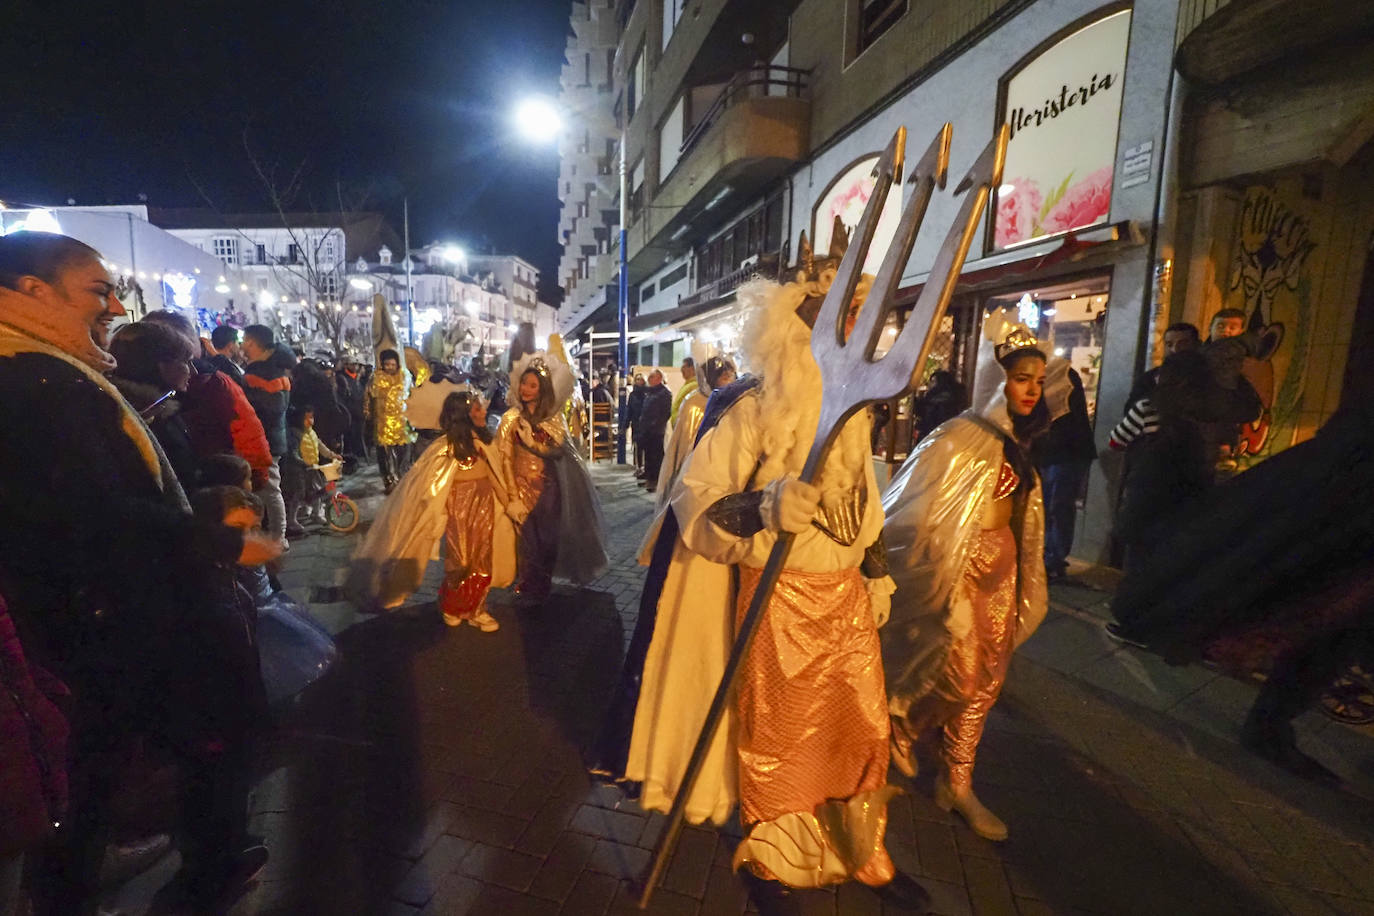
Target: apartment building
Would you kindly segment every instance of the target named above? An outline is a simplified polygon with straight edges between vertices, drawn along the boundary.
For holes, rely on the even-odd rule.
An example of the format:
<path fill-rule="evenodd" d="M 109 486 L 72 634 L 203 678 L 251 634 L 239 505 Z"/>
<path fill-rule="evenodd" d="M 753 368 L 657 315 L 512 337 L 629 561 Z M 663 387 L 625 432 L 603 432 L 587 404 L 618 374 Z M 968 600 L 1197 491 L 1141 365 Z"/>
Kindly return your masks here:
<path fill-rule="evenodd" d="M 562 209 L 557 234 L 563 250 L 558 269 L 558 281 L 564 292 L 562 314 L 584 314 L 604 301 L 602 270 L 606 261 L 613 261 L 612 246 L 618 226 L 619 134 L 613 114 L 614 68 L 619 36 L 614 0 L 573 0 L 559 97 L 566 128 L 559 140 L 560 170 L 557 188 Z"/>

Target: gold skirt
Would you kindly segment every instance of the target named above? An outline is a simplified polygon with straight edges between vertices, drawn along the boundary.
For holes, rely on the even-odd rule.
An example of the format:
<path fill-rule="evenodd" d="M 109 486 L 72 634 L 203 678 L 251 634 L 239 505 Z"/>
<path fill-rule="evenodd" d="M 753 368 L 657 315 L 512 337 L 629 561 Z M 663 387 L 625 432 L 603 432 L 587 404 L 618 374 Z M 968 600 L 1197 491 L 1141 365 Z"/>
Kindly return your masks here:
<path fill-rule="evenodd" d="M 892 877 L 892 865 L 883 845 L 886 817 L 889 723 L 879 641 L 863 580 L 857 568 L 831 573 L 783 572 L 742 667 L 737 695 L 740 819 L 751 832 L 736 852 L 736 863 L 795 886 L 818 886 L 852 878 L 879 885 Z M 761 570 L 741 566 L 736 623 L 744 616 L 761 576 Z"/>
<path fill-rule="evenodd" d="M 488 477 L 454 481 L 447 500 L 447 522 L 445 532 L 445 575 L 440 602 L 443 610 L 451 616 L 467 618 L 475 615 L 482 606 L 492 578 L 493 562 L 493 534 L 495 522 L 495 499 L 493 485 Z"/>

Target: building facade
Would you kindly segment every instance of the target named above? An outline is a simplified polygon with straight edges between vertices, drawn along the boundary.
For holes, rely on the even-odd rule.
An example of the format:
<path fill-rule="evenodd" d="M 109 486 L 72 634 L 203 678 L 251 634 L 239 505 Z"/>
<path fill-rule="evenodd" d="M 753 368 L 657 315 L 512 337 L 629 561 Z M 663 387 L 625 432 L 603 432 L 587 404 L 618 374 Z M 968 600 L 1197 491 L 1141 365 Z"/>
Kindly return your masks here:
<path fill-rule="evenodd" d="M 557 192 L 562 206 L 557 234 L 563 250 L 558 269 L 558 281 L 564 294 L 561 311 L 564 316 L 584 316 L 604 303 L 604 264 L 615 259 L 613 250 L 618 223 L 619 166 L 618 145 L 619 132 L 614 115 L 615 64 L 619 35 L 615 0 L 574 0 L 561 79 L 560 102 L 566 129 L 559 139 L 560 169 Z"/>

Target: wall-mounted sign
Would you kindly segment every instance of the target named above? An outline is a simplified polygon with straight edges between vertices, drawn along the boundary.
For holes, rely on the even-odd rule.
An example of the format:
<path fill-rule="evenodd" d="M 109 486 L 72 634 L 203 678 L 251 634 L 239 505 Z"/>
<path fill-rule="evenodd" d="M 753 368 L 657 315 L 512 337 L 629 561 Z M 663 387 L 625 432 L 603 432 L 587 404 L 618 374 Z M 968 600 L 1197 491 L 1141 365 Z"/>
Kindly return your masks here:
<path fill-rule="evenodd" d="M 993 248 L 1001 249 L 1107 221 L 1109 216 L 1131 12 L 1125 9 L 1086 25 L 1037 54 L 1003 82 L 1001 110 L 1010 132 L 1003 183 L 996 196 Z"/>
<path fill-rule="evenodd" d="M 851 237 L 874 189 L 875 183 L 873 173 L 879 159 L 878 153 L 858 161 L 847 168 L 834 180 L 819 200 L 813 212 L 812 227 L 813 250 L 822 257 L 830 251 L 831 238 L 835 217 L 839 216 Z M 902 186 L 895 182 L 890 189 L 862 272 L 876 273 L 896 231 L 901 214 Z"/>

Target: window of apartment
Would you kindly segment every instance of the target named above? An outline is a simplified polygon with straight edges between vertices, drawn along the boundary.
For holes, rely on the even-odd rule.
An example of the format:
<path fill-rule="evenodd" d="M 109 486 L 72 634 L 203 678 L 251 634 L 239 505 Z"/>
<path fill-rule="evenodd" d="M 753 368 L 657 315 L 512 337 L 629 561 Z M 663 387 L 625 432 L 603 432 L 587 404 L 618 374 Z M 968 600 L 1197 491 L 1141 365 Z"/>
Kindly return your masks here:
<path fill-rule="evenodd" d="M 660 127 L 659 183 L 662 184 L 679 161 L 685 126 L 684 122 L 686 95 L 680 96 Z"/>
<path fill-rule="evenodd" d="M 591 52 L 584 52 L 584 77 L 581 85 L 588 88 L 591 84 L 592 71 Z"/>
<path fill-rule="evenodd" d="M 662 276 L 658 283 L 659 289 L 665 289 L 671 287 L 685 278 L 688 268 L 688 264 L 684 263 L 673 270 Z"/>
<path fill-rule="evenodd" d="M 637 219 L 643 202 L 644 162 L 642 156 L 631 169 L 629 179 L 630 196 L 629 207 L 631 220 Z"/>
<path fill-rule="evenodd" d="M 872 45 L 907 12 L 910 0 L 858 0 L 854 12 L 856 19 L 856 36 L 855 55 L 861 54 Z"/>
<path fill-rule="evenodd" d="M 300 262 L 299 255 L 299 247 L 295 244 L 289 244 L 287 247 L 287 262 L 291 264 L 296 264 Z"/>
<path fill-rule="evenodd" d="M 213 253 L 224 263 L 229 265 L 238 264 L 238 248 L 237 239 L 230 237 L 218 237 L 213 240 Z"/>
<path fill-rule="evenodd" d="M 645 72 L 643 46 L 642 45 L 633 58 L 628 75 L 627 84 L 626 116 L 628 121 L 633 118 L 638 107 L 644 98 L 645 88 Z"/>
<path fill-rule="evenodd" d="M 259 264 L 267 264 L 267 253 L 265 244 L 257 244 L 255 247 L 255 262 Z"/>
<path fill-rule="evenodd" d="M 328 299 L 337 299 L 339 290 L 338 278 L 333 272 L 324 274 L 321 278 L 321 292 L 324 297 Z"/>
<path fill-rule="evenodd" d="M 684 11 L 688 0 L 664 0 L 663 9 L 662 48 L 666 49 L 674 33 Z"/>

